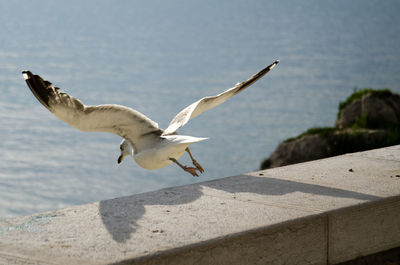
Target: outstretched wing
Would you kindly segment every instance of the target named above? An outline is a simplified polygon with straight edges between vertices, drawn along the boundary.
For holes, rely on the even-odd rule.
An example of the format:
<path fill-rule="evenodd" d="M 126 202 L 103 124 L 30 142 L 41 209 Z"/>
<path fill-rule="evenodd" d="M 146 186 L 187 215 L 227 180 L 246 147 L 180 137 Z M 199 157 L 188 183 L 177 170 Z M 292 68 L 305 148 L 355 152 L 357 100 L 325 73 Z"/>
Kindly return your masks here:
<path fill-rule="evenodd" d="M 229 89 L 224 92 L 214 96 L 205 97 L 193 103 L 184 109 L 175 116 L 170 123 L 167 129 L 164 131 L 163 135 L 167 135 L 175 133 L 177 130 L 183 126 L 191 119 L 210 109 L 215 107 L 224 102 L 228 99 L 242 91 L 254 83 L 263 76 L 279 63 L 279 60 L 277 60 L 267 67 L 252 76 L 246 81 L 239 83 L 237 83 L 234 87 Z"/>
<path fill-rule="evenodd" d="M 125 106 L 108 104 L 106 105 L 88 106 L 84 105 L 81 101 L 60 91 L 59 87 L 53 87 L 49 81 L 43 80 L 39 75 L 34 75 L 29 71 L 23 71 L 23 76 L 30 89 L 37 99 L 51 112 L 58 118 L 75 128 L 82 131 L 93 132 L 106 132 L 116 134 L 128 140 L 132 145 L 136 146 L 136 143 L 140 142 L 139 137 L 152 133 L 162 135 L 162 130 L 158 128 L 158 124 L 139 112 Z"/>

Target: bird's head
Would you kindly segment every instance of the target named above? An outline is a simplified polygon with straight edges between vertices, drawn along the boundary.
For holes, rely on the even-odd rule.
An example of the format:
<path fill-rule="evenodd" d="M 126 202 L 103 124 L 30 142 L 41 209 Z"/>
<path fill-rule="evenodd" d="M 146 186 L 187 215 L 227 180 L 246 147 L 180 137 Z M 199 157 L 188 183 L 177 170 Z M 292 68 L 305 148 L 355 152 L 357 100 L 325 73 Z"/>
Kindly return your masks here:
<path fill-rule="evenodd" d="M 122 162 L 126 156 L 133 155 L 133 150 L 132 146 L 127 142 L 129 141 L 123 140 L 120 145 L 120 149 L 121 153 L 119 157 L 118 158 L 117 162 L 118 164 L 122 163 Z"/>

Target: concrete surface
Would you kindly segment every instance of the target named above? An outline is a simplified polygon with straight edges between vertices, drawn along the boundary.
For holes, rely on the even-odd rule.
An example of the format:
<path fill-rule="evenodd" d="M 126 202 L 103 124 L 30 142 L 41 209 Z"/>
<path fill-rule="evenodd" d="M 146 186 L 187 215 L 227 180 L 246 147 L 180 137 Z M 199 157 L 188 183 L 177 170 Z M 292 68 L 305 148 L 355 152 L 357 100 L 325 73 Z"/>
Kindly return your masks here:
<path fill-rule="evenodd" d="M 157 191 L 77 206 L 29 216 L 0 220 L 0 264 L 334 264 L 400 246 L 400 146 L 391 147 L 277 168 L 185 186 L 168 188 Z"/>

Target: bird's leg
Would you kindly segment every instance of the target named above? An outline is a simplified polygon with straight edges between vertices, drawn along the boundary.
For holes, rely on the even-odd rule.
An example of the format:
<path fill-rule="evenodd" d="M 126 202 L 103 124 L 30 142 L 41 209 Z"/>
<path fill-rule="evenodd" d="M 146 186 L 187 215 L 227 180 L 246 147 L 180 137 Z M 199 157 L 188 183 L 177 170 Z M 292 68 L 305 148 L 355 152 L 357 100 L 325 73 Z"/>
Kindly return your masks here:
<path fill-rule="evenodd" d="M 193 165 L 195 165 L 198 170 L 202 173 L 204 172 L 204 170 L 200 164 L 194 159 L 188 147 L 185 150 L 189 155 L 192 161 Z"/>
<path fill-rule="evenodd" d="M 168 159 L 172 161 L 180 167 L 185 171 L 188 172 L 194 176 L 197 176 L 198 178 L 198 175 L 196 171 L 197 168 L 192 167 L 188 167 L 183 165 L 180 163 L 174 158 L 170 158 Z"/>

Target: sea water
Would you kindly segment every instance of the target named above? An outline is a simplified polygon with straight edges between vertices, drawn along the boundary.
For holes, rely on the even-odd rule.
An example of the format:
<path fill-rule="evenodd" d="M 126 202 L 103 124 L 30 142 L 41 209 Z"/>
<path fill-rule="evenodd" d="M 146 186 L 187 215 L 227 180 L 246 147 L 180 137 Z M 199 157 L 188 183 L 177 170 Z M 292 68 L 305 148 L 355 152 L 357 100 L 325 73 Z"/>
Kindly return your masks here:
<path fill-rule="evenodd" d="M 221 1 L 93 1 L 10 1 L 0 0 L 0 35 L 0 218 L 26 214 L 148 191 L 170 186 L 188 184 L 258 170 L 261 161 L 271 153 L 282 140 L 295 136 L 311 127 L 333 126 L 336 116 L 338 103 L 355 90 L 366 87 L 379 88 L 386 87 L 400 93 L 400 3 L 396 1 L 355 0 L 321 1 L 241 1 L 237 0 Z M 205 113 L 191 121 L 179 130 L 180 134 L 211 138 L 191 147 L 192 153 L 206 171 L 197 179 L 174 165 L 155 171 L 143 170 L 129 158 L 117 167 L 120 137 L 104 133 L 86 133 L 78 131 L 58 120 L 34 98 L 22 78 L 21 71 L 26 69 L 38 74 L 89 105 L 108 103 L 122 104 L 136 109 L 166 128 L 173 117 L 186 106 L 203 97 L 220 93 L 272 63 L 276 59 L 280 59 L 280 64 L 250 88 L 216 108 Z M 189 157 L 185 156 L 179 161 L 190 166 Z"/>

